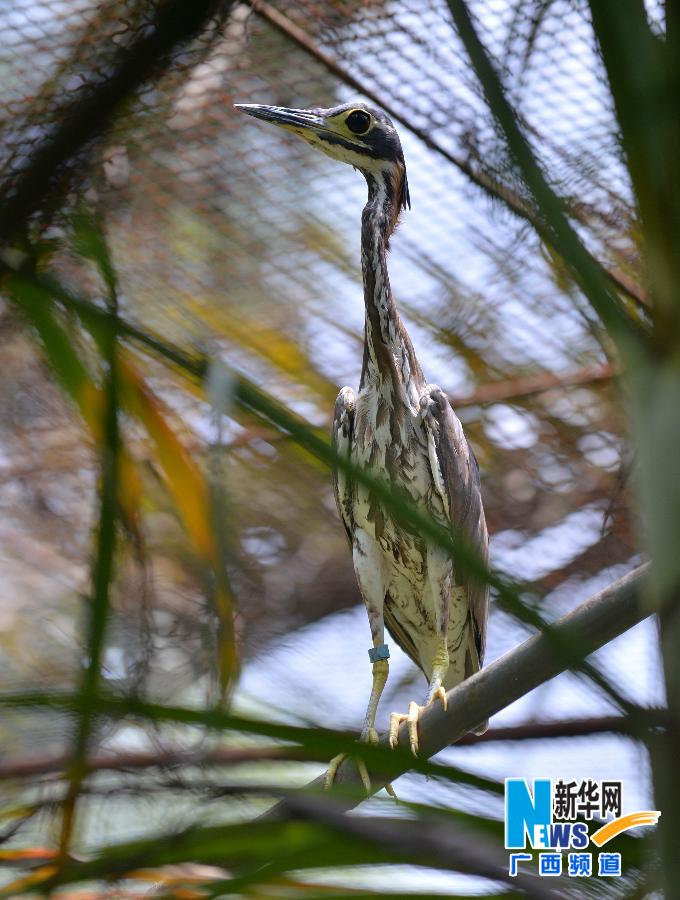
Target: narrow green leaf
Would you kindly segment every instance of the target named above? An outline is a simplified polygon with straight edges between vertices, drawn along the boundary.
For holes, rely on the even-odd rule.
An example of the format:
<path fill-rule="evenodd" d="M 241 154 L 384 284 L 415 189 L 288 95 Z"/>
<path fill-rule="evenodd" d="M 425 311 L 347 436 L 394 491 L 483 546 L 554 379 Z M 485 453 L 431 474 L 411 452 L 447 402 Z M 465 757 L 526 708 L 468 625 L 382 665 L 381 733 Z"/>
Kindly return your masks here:
<path fill-rule="evenodd" d="M 111 258 L 102 223 L 91 213 L 87 211 L 79 211 L 71 219 L 74 249 L 78 254 L 94 263 L 98 270 L 107 288 L 110 297 L 114 297 L 117 293 L 117 275 Z"/>
<path fill-rule="evenodd" d="M 73 828 L 77 796 L 86 772 L 85 763 L 93 721 L 95 703 L 99 686 L 101 667 L 110 608 L 109 590 L 113 575 L 116 535 L 116 512 L 118 493 L 119 455 L 120 445 L 118 415 L 118 392 L 117 335 L 110 330 L 105 351 L 107 374 L 105 385 L 102 434 L 100 457 L 99 514 L 96 551 L 92 574 L 92 598 L 88 609 L 87 648 L 89 659 L 82 676 L 78 704 L 78 724 L 73 747 L 73 759 L 69 773 L 69 790 L 63 805 L 63 814 L 59 853 L 66 858 Z"/>
<path fill-rule="evenodd" d="M 77 351 L 72 340 L 55 317 L 50 300 L 43 287 L 32 278 L 12 273 L 4 280 L 4 287 L 20 306 L 29 322 L 35 329 L 39 336 L 49 363 L 66 392 L 78 406 L 86 419 L 91 418 L 92 412 L 90 406 L 94 396 L 98 390 Z"/>
<path fill-rule="evenodd" d="M 515 112 L 507 100 L 501 81 L 474 27 L 465 0 L 447 0 L 456 29 L 463 43 L 472 66 L 483 89 L 488 105 L 505 137 L 508 147 L 535 202 L 542 220 L 533 223 L 543 238 L 558 249 L 571 271 L 573 276 L 613 337 L 621 345 L 636 344 L 642 341 L 645 333 L 626 313 L 602 266 L 589 252 L 568 220 L 563 203 L 549 185 L 533 152 L 521 129 Z"/>
<path fill-rule="evenodd" d="M 594 30 L 606 69 L 627 162 L 641 217 L 646 259 L 646 275 L 651 284 L 657 328 L 656 337 L 661 346 L 674 347 L 680 338 L 680 256 L 678 249 L 680 238 L 680 118 L 678 114 L 678 97 L 680 89 L 680 62 L 677 58 L 677 33 L 674 37 L 672 4 L 667 4 L 668 28 L 665 41 L 655 35 L 650 27 L 643 0 L 628 1 L 624 10 L 616 0 L 589 0 Z"/>

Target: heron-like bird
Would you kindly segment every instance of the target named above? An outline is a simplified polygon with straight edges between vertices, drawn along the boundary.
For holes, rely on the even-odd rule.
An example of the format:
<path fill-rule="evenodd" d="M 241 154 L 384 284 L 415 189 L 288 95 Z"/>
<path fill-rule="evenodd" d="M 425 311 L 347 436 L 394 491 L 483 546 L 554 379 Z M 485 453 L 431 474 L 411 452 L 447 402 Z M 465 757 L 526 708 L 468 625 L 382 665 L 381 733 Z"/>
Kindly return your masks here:
<path fill-rule="evenodd" d="M 445 393 L 437 385 L 427 383 L 392 296 L 386 261 L 388 242 L 403 209 L 411 206 L 404 157 L 397 131 L 385 113 L 359 102 L 329 108 L 295 109 L 249 104 L 237 105 L 243 112 L 293 132 L 332 158 L 352 165 L 366 177 L 369 198 L 362 212 L 361 253 L 365 307 L 365 340 L 359 392 L 344 386 L 336 399 L 332 439 L 338 453 L 406 492 L 418 509 L 465 538 L 483 560 L 487 560 L 488 542 L 477 462 Z M 407 714 L 391 713 L 390 744 L 395 747 L 400 723 L 407 721 L 411 750 L 418 751 L 418 720 L 421 710 L 438 698 L 446 707 L 446 691 L 480 669 L 483 662 L 489 596 L 486 584 L 468 574 L 452 556 L 394 518 L 365 483 L 359 483 L 340 469 L 335 469 L 334 486 L 338 510 L 349 539 L 358 584 L 366 606 L 373 645 L 368 654 L 373 666 L 373 683 L 361 737 L 366 742 L 377 743 L 376 714 L 389 669 L 384 627 L 429 680 L 423 707 L 410 702 Z M 326 780 L 330 785 L 343 756 L 333 759 Z M 359 767 L 367 790 L 370 783 L 364 766 Z"/>

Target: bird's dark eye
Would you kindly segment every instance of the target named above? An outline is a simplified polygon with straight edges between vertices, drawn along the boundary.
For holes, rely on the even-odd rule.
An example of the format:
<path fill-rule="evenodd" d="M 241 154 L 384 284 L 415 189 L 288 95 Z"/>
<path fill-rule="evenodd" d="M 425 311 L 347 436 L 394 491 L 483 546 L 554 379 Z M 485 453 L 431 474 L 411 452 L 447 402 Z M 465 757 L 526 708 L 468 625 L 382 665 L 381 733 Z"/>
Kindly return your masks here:
<path fill-rule="evenodd" d="M 368 131 L 371 124 L 371 116 L 366 112 L 362 110 L 353 110 L 347 117 L 345 121 L 348 128 L 354 133 L 358 135 L 364 134 Z"/>

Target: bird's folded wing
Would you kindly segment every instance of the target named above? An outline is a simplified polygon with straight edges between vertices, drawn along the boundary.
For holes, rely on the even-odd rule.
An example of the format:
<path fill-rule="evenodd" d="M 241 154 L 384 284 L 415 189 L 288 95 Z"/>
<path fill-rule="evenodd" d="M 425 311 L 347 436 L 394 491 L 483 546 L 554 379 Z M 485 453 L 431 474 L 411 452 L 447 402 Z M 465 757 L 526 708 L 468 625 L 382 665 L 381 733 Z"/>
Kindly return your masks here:
<path fill-rule="evenodd" d="M 441 496 L 455 532 L 468 542 L 470 549 L 478 554 L 484 562 L 488 562 L 488 536 L 482 504 L 479 471 L 476 458 L 463 432 L 462 426 L 443 391 L 433 386 L 429 392 L 429 398 L 423 420 L 427 434 L 430 459 L 434 483 Z M 481 668 L 484 655 L 489 597 L 488 584 L 464 571 L 456 571 L 454 559 L 454 575 L 456 582 L 466 589 L 475 635 L 475 642 Z"/>

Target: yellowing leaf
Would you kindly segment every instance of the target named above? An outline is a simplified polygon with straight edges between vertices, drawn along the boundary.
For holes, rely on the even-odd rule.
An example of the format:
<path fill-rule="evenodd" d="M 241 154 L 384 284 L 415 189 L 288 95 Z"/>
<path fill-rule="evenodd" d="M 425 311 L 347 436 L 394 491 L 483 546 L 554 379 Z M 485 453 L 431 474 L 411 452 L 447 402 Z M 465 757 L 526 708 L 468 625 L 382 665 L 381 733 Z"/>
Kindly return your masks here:
<path fill-rule="evenodd" d="M 170 413 L 163 401 L 154 393 L 136 367 L 131 354 L 121 348 L 119 363 L 119 370 L 121 378 L 121 397 L 124 407 L 142 423 L 153 443 L 164 478 L 199 558 L 211 565 L 215 564 L 216 548 L 211 523 L 208 487 L 203 474 L 169 423 Z"/>
<path fill-rule="evenodd" d="M 154 393 L 137 368 L 133 355 L 121 347 L 118 366 L 121 382 L 121 397 L 124 407 L 143 425 L 152 441 L 164 479 L 189 536 L 195 553 L 215 574 L 213 601 L 220 624 L 218 639 L 218 665 L 223 697 L 236 674 L 237 664 L 233 625 L 233 603 L 228 580 L 213 526 L 213 511 L 209 486 L 203 473 L 170 423 L 171 413 L 161 399 Z"/>

